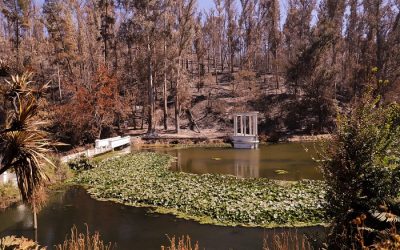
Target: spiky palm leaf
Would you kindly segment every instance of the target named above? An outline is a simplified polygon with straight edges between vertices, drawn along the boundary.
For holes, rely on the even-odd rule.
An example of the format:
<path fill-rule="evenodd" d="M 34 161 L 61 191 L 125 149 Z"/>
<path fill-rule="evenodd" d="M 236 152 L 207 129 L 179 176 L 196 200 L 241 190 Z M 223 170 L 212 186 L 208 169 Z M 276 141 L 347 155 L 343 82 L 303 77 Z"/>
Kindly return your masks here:
<path fill-rule="evenodd" d="M 3 158 L 1 163 L 3 167 L 8 169 L 13 168 L 16 174 L 19 188 L 21 192 L 22 197 L 25 201 L 29 200 L 35 189 L 42 182 L 45 177 L 42 164 L 45 162 L 52 164 L 50 160 L 44 155 L 49 152 L 50 143 L 49 136 L 45 131 L 41 130 L 39 125 L 42 124 L 35 115 L 37 114 L 37 106 L 32 103 L 25 104 L 22 100 L 19 108 L 20 114 L 15 115 L 14 119 L 10 119 L 7 127 L 7 131 L 3 133 L 0 138 Z"/>
<path fill-rule="evenodd" d="M 5 80 L 5 81 L 8 85 L 7 91 L 5 92 L 6 96 L 10 97 L 14 97 L 24 95 L 29 95 L 33 93 L 34 89 L 30 86 L 33 82 L 29 80 L 32 76 L 32 73 L 31 73 L 26 72 L 21 75 L 22 76 L 16 75 L 11 76 L 11 81 Z"/>
<path fill-rule="evenodd" d="M 372 217 L 382 222 L 395 223 L 399 223 L 400 221 L 400 217 L 397 215 L 393 213 L 384 211 L 381 212 L 377 211 L 371 211 L 368 213 L 370 213 Z"/>
<path fill-rule="evenodd" d="M 15 100 L 17 99 L 21 99 L 25 97 L 41 97 L 41 96 L 49 86 L 51 82 L 50 81 L 39 88 L 34 88 L 32 85 L 33 81 L 28 80 L 31 79 L 33 74 L 29 72 L 24 72 L 21 76 L 17 75 L 12 75 L 11 77 L 11 81 L 6 80 L 4 81 L 8 84 L 7 85 L 6 89 L 2 91 L 5 96 L 14 102 L 14 106 L 16 109 Z"/>
<path fill-rule="evenodd" d="M 14 109 L 10 113 L 6 122 L 4 131 L 0 131 L 0 150 L 1 159 L 0 174 L 9 169 L 14 169 L 17 177 L 18 186 L 24 201 L 30 201 L 35 192 L 46 177 L 43 168 L 43 164 L 48 163 L 52 165 L 50 160 L 46 156 L 53 143 L 49 139 L 49 134 L 42 129 L 44 122 L 38 118 L 38 100 L 34 95 L 31 88 L 28 87 L 30 74 L 25 74 L 20 77 L 16 76 L 12 77 L 10 84 L 10 88 L 6 93 L 13 99 Z"/>
<path fill-rule="evenodd" d="M 9 130 L 39 130 L 42 126 L 46 124 L 45 122 L 40 120 L 37 118 L 38 112 L 38 106 L 37 102 L 35 98 L 30 96 L 24 99 L 18 99 L 18 107 L 17 112 L 12 112 L 8 117 L 7 122 L 7 126 Z"/>

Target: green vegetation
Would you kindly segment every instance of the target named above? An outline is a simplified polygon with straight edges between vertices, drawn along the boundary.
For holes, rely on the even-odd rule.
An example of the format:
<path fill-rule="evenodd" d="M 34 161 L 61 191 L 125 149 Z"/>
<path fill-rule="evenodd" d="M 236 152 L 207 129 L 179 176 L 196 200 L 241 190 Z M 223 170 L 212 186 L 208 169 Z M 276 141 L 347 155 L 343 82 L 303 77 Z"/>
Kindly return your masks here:
<path fill-rule="evenodd" d="M 328 238 L 329 245 L 334 249 L 364 248 L 378 242 L 386 242 L 386 239 L 399 238 L 398 232 L 400 219 L 400 106 L 396 104 L 382 105 L 380 98 L 374 98 L 371 91 L 362 98 L 354 109 L 338 118 L 337 129 L 333 135 L 333 139 L 325 148 L 323 165 L 322 169 L 327 183 L 327 211 L 333 219 L 332 230 Z"/>
<path fill-rule="evenodd" d="M 17 188 L 14 186 L 10 184 L 6 184 L 4 185 L 0 185 L 0 209 L 2 209 L 6 208 L 13 203 L 14 203 L 20 200 L 19 192 Z"/>
<path fill-rule="evenodd" d="M 173 158 L 167 155 L 152 153 L 138 153 L 108 160 L 101 162 L 98 167 L 82 173 L 75 178 L 76 183 L 87 185 L 89 193 L 95 198 L 103 200 L 110 200 L 133 206 L 144 206 L 157 207 L 157 212 L 172 213 L 179 216 L 213 224 L 230 225 L 261 226 L 269 227 L 280 225 L 306 225 L 323 223 L 325 219 L 323 207 L 325 190 L 323 182 L 317 181 L 284 182 L 265 179 L 242 179 L 230 176 L 206 174 L 200 175 L 173 172 L 168 170 L 169 165 Z"/>
<path fill-rule="evenodd" d="M 91 169 L 92 168 L 93 168 L 92 164 L 88 158 L 84 156 L 83 156 L 76 159 L 74 159 L 68 162 L 68 164 L 69 168 L 73 170 L 78 172 Z"/>

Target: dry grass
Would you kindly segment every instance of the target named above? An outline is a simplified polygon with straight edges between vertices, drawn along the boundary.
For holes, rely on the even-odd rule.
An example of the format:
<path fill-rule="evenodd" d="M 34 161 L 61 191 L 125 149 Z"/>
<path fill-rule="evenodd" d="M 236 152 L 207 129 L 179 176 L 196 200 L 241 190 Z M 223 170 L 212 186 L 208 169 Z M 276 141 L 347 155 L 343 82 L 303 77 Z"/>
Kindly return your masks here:
<path fill-rule="evenodd" d="M 264 240 L 263 249 L 266 250 L 285 250 L 289 249 L 294 250 L 311 250 L 313 249 L 310 243 L 306 237 L 302 235 L 299 235 L 297 232 L 293 233 L 289 233 L 285 232 L 287 233 L 275 234 L 270 238 L 267 236 Z"/>
<path fill-rule="evenodd" d="M 199 250 L 199 247 L 198 242 L 192 244 L 192 242 L 189 236 L 187 235 L 188 236 L 183 236 L 178 238 L 177 240 L 175 236 L 174 235 L 171 239 L 168 235 L 168 238 L 170 242 L 170 246 L 164 247 L 165 246 L 161 246 L 161 250 Z"/>
<path fill-rule="evenodd" d="M 75 226 L 71 229 L 71 233 L 70 238 L 65 240 L 64 243 L 60 244 L 56 246 L 55 247 L 56 250 L 107 250 L 116 249 L 116 247 L 110 243 L 105 243 L 100 239 L 100 235 L 97 231 L 92 235 L 91 235 L 87 226 L 86 224 L 86 234 L 80 233 L 78 231 L 76 227 Z"/>
<path fill-rule="evenodd" d="M 0 238 L 0 249 L 3 250 L 12 250 L 10 249 L 19 250 L 44 250 L 47 248 L 42 248 L 35 242 L 31 240 L 27 239 L 23 237 L 20 238 L 15 236 L 7 236 L 3 238 Z"/>

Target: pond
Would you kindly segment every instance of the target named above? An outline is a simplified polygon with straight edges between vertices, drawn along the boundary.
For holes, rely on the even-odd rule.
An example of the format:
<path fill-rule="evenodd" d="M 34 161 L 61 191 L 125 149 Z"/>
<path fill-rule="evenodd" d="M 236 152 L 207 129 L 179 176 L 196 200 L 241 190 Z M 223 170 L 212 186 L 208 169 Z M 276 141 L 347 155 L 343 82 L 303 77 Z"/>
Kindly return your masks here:
<path fill-rule="evenodd" d="M 73 225 L 77 226 L 81 232 L 86 230 L 84 224 L 86 223 L 91 231 L 98 230 L 105 241 L 117 243 L 119 249 L 160 249 L 161 244 L 167 246 L 168 240 L 167 235 L 171 236 L 188 235 L 194 240 L 199 241 L 201 249 L 262 249 L 263 239 L 272 239 L 274 234 L 289 233 L 301 235 L 305 233 L 311 237 L 319 239 L 325 235 L 324 227 L 288 228 L 265 229 L 259 228 L 229 227 L 202 225 L 197 222 L 179 219 L 174 216 L 151 213 L 145 208 L 130 207 L 110 202 L 95 201 L 80 187 L 71 187 L 52 194 L 47 204 L 38 215 L 38 224 L 37 239 L 40 244 L 48 246 L 53 246 L 63 241 Z M 36 237 L 32 229 L 32 214 L 23 204 L 8 209 L 0 214 L 0 237 L 7 235 L 21 235 L 32 239 Z"/>
<path fill-rule="evenodd" d="M 141 150 L 157 151 L 170 154 L 176 158 L 176 163 L 172 166 L 173 170 L 199 174 L 212 173 L 227 174 L 245 178 L 258 178 L 262 177 L 266 178 L 282 180 L 296 180 L 307 179 L 318 180 L 322 179 L 322 175 L 319 170 L 317 164 L 313 159 L 316 155 L 315 143 L 286 143 L 284 144 L 260 145 L 259 149 L 239 149 L 215 147 L 207 147 L 171 148 L 145 148 Z"/>
<path fill-rule="evenodd" d="M 75 225 L 83 232 L 87 223 L 91 231 L 99 231 L 105 241 L 117 243 L 119 249 L 160 249 L 160 245 L 167 245 L 169 241 L 167 235 L 172 236 L 190 235 L 193 240 L 199 241 L 201 249 L 262 249 L 263 239 L 272 239 L 274 234 L 287 233 L 301 235 L 306 234 L 312 237 L 324 238 L 325 231 L 323 227 L 289 228 L 277 228 L 273 229 L 217 226 L 200 224 L 194 221 L 179 219 L 172 215 L 152 213 L 149 209 L 131 207 L 111 202 L 97 201 L 91 198 L 82 187 L 70 187 L 61 191 L 52 193 L 47 204 L 38 215 L 39 228 L 36 237 L 32 229 L 32 212 L 23 205 L 14 206 L 0 213 L 0 236 L 11 235 L 21 235 L 32 239 L 36 238 L 41 245 L 52 246 L 62 242 L 70 231 L 71 227 Z M 228 174 L 246 178 L 256 178 L 263 177 L 286 180 L 315 179 L 322 179 L 316 163 L 311 158 L 315 155 L 314 144 L 292 143 L 290 144 L 263 145 L 257 150 L 203 147 L 183 148 L 142 148 L 143 151 L 154 151 L 167 153 L 176 157 L 176 163 L 172 168 L 176 171 L 182 171 L 200 174 L 209 173 L 215 173 Z M 136 151 L 128 148 L 125 152 Z"/>

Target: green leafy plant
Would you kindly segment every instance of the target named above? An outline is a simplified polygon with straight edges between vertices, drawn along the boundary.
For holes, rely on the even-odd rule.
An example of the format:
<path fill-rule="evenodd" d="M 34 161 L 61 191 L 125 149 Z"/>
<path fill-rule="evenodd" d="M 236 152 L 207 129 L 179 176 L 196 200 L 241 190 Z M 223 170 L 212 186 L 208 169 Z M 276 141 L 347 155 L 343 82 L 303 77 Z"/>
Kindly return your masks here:
<path fill-rule="evenodd" d="M 89 159 L 87 157 L 83 156 L 80 157 L 75 159 L 68 162 L 68 165 L 70 168 L 71 169 L 78 172 L 88 170 L 93 168 L 93 166 Z"/>
<path fill-rule="evenodd" d="M 333 140 L 326 143 L 322 156 L 322 170 L 326 180 L 327 188 L 327 198 L 326 209 L 329 216 L 333 219 L 331 232 L 328 237 L 329 246 L 336 249 L 356 248 L 373 244 L 377 237 L 394 224 L 398 226 L 400 207 L 399 198 L 400 188 L 400 106 L 394 103 L 382 106 L 380 98 L 373 98 L 373 91 L 368 91 L 358 102 L 355 108 L 349 112 L 338 117 L 336 132 L 333 135 Z M 362 241 L 358 240 L 361 233 Z"/>
<path fill-rule="evenodd" d="M 20 200 L 18 189 L 13 185 L 8 183 L 3 185 L 0 184 L 0 209 L 3 209 L 7 207 L 11 204 L 16 202 Z"/>

